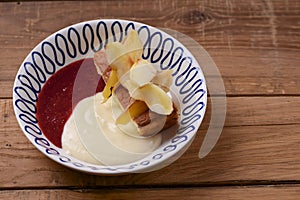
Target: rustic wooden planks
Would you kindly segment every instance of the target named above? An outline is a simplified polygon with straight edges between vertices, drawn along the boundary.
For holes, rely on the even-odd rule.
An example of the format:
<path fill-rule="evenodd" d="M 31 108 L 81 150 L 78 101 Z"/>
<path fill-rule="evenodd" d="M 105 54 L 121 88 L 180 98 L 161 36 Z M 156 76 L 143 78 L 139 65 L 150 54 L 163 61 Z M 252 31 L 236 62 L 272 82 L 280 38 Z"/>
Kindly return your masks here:
<path fill-rule="evenodd" d="M 170 28 L 188 35 L 206 48 L 219 67 L 225 82 L 227 95 L 281 95 L 285 94 L 294 95 L 300 95 L 299 70 L 296 68 L 300 65 L 299 52 L 299 27 L 296 22 L 299 21 L 299 2 L 292 1 L 288 4 L 279 1 L 264 3 L 257 0 L 251 2 L 251 6 L 247 3 L 242 3 L 238 1 L 213 2 L 209 1 L 198 2 L 180 1 L 156 1 L 152 2 L 142 1 L 137 5 L 134 0 L 121 3 L 116 1 L 90 2 L 38 2 L 4 3 L 0 5 L 1 16 L 0 27 L 7 27 L 1 30 L 0 37 L 0 64 L 1 68 L 0 79 L 1 88 L 6 88 L 0 92 L 0 97 L 11 97 L 12 84 L 18 69 L 24 59 L 33 47 L 48 36 L 58 30 L 72 24 L 87 20 L 106 18 L 120 18 L 141 21 L 157 27 Z M 193 49 L 193 45 L 188 48 Z"/>
<path fill-rule="evenodd" d="M 300 62 L 300 2 L 296 0 L 282 1 L 259 0 L 243 1 L 234 0 L 218 1 L 174 1 L 170 0 L 162 1 L 132 0 L 128 1 L 97 1 L 14 2 L 0 3 L 0 139 L 0 199 L 90 199 L 109 198 L 113 199 L 128 198 L 161 199 L 169 197 L 173 199 L 200 199 L 282 199 L 299 199 L 300 162 L 299 157 L 300 132 L 299 127 L 300 113 L 300 72 L 299 68 Z M 158 27 L 173 29 L 187 35 L 202 45 L 209 53 L 219 68 L 226 88 L 228 111 L 224 130 L 218 143 L 214 149 L 208 156 L 201 160 L 197 156 L 200 146 L 209 123 L 210 111 L 210 103 L 205 119 L 193 143 L 184 155 L 170 166 L 155 172 L 144 174 L 133 174 L 111 177 L 83 174 L 63 167 L 47 158 L 30 143 L 19 128 L 13 112 L 12 99 L 13 82 L 18 69 L 25 57 L 40 41 L 61 28 L 83 21 L 102 18 L 118 18 L 138 21 Z M 196 45 L 187 45 L 192 52 L 197 52 Z"/>
<path fill-rule="evenodd" d="M 0 136 L 5 139 L 0 142 L 0 154 L 3 161 L 0 165 L 1 176 L 0 187 L 11 187 L 22 186 L 26 187 L 49 186 L 73 186 L 88 185 L 111 186 L 115 184 L 120 185 L 150 185 L 161 184 L 165 185 L 172 184 L 201 184 L 211 182 L 217 182 L 239 180 L 300 180 L 300 163 L 298 157 L 300 151 L 298 147 L 300 142 L 299 117 L 300 106 L 298 104 L 300 97 L 228 97 L 228 112 L 224 130 L 216 147 L 207 157 L 201 160 L 197 157 L 203 138 L 209 122 L 209 112 L 195 140 L 187 152 L 176 162 L 170 166 L 159 171 L 143 175 L 128 175 L 120 177 L 94 177 L 69 170 L 55 163 L 47 158 L 32 145 L 19 129 L 12 108 L 12 103 L 10 99 L 0 101 L 1 114 Z"/>
<path fill-rule="evenodd" d="M 269 55 L 271 51 L 265 50 L 258 51 L 247 49 L 245 50 L 236 48 L 235 50 L 231 50 L 231 54 L 227 51 L 223 49 L 213 50 L 208 50 L 211 56 L 219 68 L 221 74 L 225 85 L 227 95 L 231 96 L 246 95 L 300 95 L 300 71 L 296 69 L 300 66 L 300 58 L 298 58 L 300 51 L 296 50 L 295 52 L 278 51 L 279 57 L 273 62 Z M 0 60 L 1 73 L 0 74 L 0 85 L 2 89 L 0 92 L 0 97 L 11 97 L 13 84 L 17 72 L 22 63 L 23 59 L 28 55 L 31 49 L 28 48 L 16 51 L 16 58 L 14 57 L 9 58 L 10 54 L 6 53 L 0 51 L 0 55 L 4 58 Z M 253 58 L 259 56 L 259 60 Z M 208 77 L 207 78 L 213 79 L 214 78 Z M 193 46 L 191 48 L 193 51 Z"/>
<path fill-rule="evenodd" d="M 19 131 L 19 136 L 6 136 L 6 141 L 1 142 L 0 156 L 3 161 L 0 166 L 1 168 L 1 173 L 0 188 L 45 187 L 72 187 L 107 186 L 138 186 L 161 185 L 200 185 L 240 183 L 248 184 L 252 181 L 261 180 L 266 181 L 271 180 L 275 181 L 290 180 L 296 181 L 300 179 L 299 169 L 300 165 L 299 161 L 295 155 L 299 155 L 299 131 L 295 125 L 287 125 L 285 126 L 274 126 L 232 127 L 224 128 L 223 134 L 214 150 L 208 156 L 201 160 L 197 157 L 200 145 L 202 141 L 203 132 L 201 131 L 187 152 L 178 160 L 170 166 L 155 172 L 144 174 L 132 174 L 114 177 L 108 177 L 88 175 L 73 171 L 61 166 L 47 158 L 33 147 Z"/>
<path fill-rule="evenodd" d="M 142 199 L 149 200 L 170 198 L 176 200 L 181 200 L 184 196 L 184 199 L 191 200 L 201 199 L 205 200 L 216 199 L 227 199 L 234 200 L 247 199 L 268 200 L 275 200 L 279 199 L 294 200 L 300 197 L 299 186 L 293 185 L 287 187 L 279 186 L 271 186 L 267 187 L 263 186 L 245 187 L 234 187 L 198 188 L 184 188 L 150 189 L 111 189 L 113 190 L 106 189 L 84 190 L 51 190 L 47 189 L 43 190 L 22 190 L 0 191 L 0 198 L 9 200 L 18 199 L 28 199 L 51 200 L 58 200 L 71 199 L 78 200 L 87 198 L 92 200 L 101 199 L 110 199 L 114 200 L 121 199 Z"/>

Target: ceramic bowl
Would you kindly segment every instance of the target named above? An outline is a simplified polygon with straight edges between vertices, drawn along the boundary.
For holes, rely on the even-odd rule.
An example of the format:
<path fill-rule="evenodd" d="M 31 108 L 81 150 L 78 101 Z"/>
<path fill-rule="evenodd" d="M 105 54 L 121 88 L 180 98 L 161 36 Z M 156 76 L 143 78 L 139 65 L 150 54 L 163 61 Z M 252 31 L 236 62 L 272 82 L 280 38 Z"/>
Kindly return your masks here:
<path fill-rule="evenodd" d="M 48 37 L 40 43 L 30 52 L 21 65 L 15 79 L 13 91 L 13 104 L 16 117 L 19 124 L 22 130 L 31 143 L 40 151 L 51 159 L 67 167 L 84 172 L 95 174 L 113 174 L 143 172 L 151 171 L 160 168 L 169 164 L 178 158 L 178 154 L 187 148 L 193 139 L 201 123 L 205 113 L 207 100 L 207 93 L 205 79 L 200 66 L 188 49 L 174 38 L 166 33 L 154 27 L 144 24 L 132 21 L 110 19 L 108 20 L 94 20 L 72 25 L 56 32 Z M 160 147 L 144 158 L 135 162 L 123 165 L 113 166 L 103 166 L 86 163 L 68 155 L 63 149 L 59 148 L 49 141 L 40 128 L 36 116 L 36 104 L 38 100 L 38 96 L 45 82 L 56 72 L 70 63 L 88 57 L 94 52 L 104 47 L 107 42 L 114 41 L 121 41 L 131 29 L 137 30 L 144 44 L 144 49 L 143 58 L 159 66 L 162 70 L 169 69 L 173 69 L 173 85 L 170 87 L 177 97 L 180 109 L 179 127 L 174 135 L 166 141 L 162 143 Z"/>

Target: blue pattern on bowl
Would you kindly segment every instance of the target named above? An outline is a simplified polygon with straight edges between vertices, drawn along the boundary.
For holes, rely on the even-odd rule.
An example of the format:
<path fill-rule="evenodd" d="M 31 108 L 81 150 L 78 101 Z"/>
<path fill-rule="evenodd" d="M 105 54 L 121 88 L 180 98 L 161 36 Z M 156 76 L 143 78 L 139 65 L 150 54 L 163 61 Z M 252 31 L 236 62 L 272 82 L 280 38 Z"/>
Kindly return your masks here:
<path fill-rule="evenodd" d="M 17 119 L 23 131 L 30 141 L 41 151 L 49 157 L 54 160 L 69 167 L 85 171 L 93 171 L 96 173 L 112 173 L 127 172 L 139 170 L 143 167 L 157 164 L 164 159 L 174 155 L 192 140 L 204 116 L 206 105 L 207 95 L 205 82 L 203 74 L 196 60 L 186 48 L 171 36 L 155 28 L 140 23 L 122 20 L 96 20 L 85 22 L 68 27 L 50 36 L 39 44 L 27 57 L 22 64 L 16 77 L 13 92 L 13 97 L 14 107 Z M 114 41 L 122 41 L 130 29 L 136 29 L 141 36 L 144 43 L 144 47 L 143 58 L 158 64 L 162 70 L 169 69 L 173 69 L 174 84 L 174 88 L 178 91 L 180 99 L 181 115 L 180 126 L 175 136 L 165 145 L 143 159 L 132 164 L 117 166 L 98 166 L 85 163 L 67 155 L 63 151 L 52 144 L 43 134 L 39 127 L 36 117 L 36 103 L 38 99 L 38 95 L 47 79 L 58 70 L 69 62 L 77 60 L 81 57 L 86 55 L 91 51 L 95 52 L 103 48 L 109 41 L 111 35 Z"/>

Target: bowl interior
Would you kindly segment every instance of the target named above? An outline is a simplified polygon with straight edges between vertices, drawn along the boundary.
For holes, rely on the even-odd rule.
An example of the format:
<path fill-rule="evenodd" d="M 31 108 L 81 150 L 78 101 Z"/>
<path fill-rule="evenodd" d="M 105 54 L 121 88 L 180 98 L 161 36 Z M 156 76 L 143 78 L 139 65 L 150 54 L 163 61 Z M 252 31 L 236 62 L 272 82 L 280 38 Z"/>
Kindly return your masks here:
<path fill-rule="evenodd" d="M 22 130 L 29 140 L 42 152 L 47 156 L 59 163 L 71 168 L 82 171 L 97 174 L 112 174 L 128 172 L 138 172 L 144 169 L 150 170 L 173 157 L 181 150 L 186 148 L 193 139 L 200 125 L 205 113 L 207 98 L 206 86 L 204 76 L 198 63 L 186 47 L 185 47 L 174 38 L 162 31 L 153 27 L 137 22 L 122 20 L 94 20 L 73 25 L 63 29 L 53 34 L 40 43 L 28 54 L 17 73 L 13 90 L 13 100 L 15 113 L 19 124 Z M 36 117 L 36 103 L 40 92 L 47 79 L 60 69 L 73 62 L 85 58 L 92 57 L 93 53 L 103 48 L 108 42 L 117 41 L 121 41 L 131 29 L 137 30 L 144 44 L 144 49 L 143 58 L 153 63 L 162 70 L 169 69 L 173 69 L 173 83 L 171 89 L 180 108 L 180 112 L 179 127 L 176 133 L 172 138 L 168 138 L 159 148 L 143 159 L 126 165 L 112 166 L 102 166 L 90 164 L 79 160 L 66 154 L 62 149 L 55 146 L 46 138 L 39 127 Z"/>

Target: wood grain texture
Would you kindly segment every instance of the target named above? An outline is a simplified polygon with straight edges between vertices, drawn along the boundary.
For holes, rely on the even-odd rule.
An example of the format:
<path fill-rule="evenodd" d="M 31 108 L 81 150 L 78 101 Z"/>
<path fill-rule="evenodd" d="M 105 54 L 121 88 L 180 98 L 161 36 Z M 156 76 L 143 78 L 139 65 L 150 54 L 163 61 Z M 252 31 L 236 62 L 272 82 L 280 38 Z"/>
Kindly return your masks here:
<path fill-rule="evenodd" d="M 180 188 L 158 189 L 114 189 L 110 190 L 106 189 L 90 190 L 36 190 L 24 190 L 20 191 L 16 190 L 6 191 L 0 191 L 0 199 L 13 200 L 18 199 L 22 200 L 28 199 L 51 200 L 60 200 L 71 199 L 75 200 L 88 199 L 92 200 L 105 199 L 117 200 L 124 199 L 142 199 L 146 200 L 167 199 L 179 200 L 183 199 L 190 200 L 199 200 L 197 199 L 206 200 L 216 199 L 229 200 L 238 200 L 242 199 L 245 200 L 249 199 L 264 200 L 276 200 L 280 199 L 291 200 L 298 200 L 300 197 L 300 187 L 296 185 L 286 187 L 278 186 L 262 187 L 264 186 L 248 187 L 228 187 L 224 188 L 220 187 L 212 188 L 192 188 L 184 189 Z"/>
<path fill-rule="evenodd" d="M 299 106 L 300 97 L 296 96 L 283 96 L 281 97 L 227 97 L 227 111 L 226 116 L 225 127 L 239 126 L 280 125 L 296 124 L 300 124 L 300 104 Z M 0 131 L 5 132 L 9 130 L 19 130 L 16 118 L 14 115 L 12 99 L 0 99 L 1 118 L 3 119 L 3 123 L 0 126 Z M 211 108 L 210 102 L 208 105 L 205 117 L 201 127 L 203 129 L 207 129 L 210 122 Z"/>
<path fill-rule="evenodd" d="M 257 199 L 300 199 L 300 151 L 299 147 L 300 141 L 300 69 L 300 2 L 296 0 L 283 1 L 259 0 L 244 1 L 234 0 L 206 0 L 202 1 L 180 0 L 148 0 L 106 1 L 56 1 L 12 2 L 0 3 L 0 150 L 0 199 L 142 199 L 163 199 L 167 198 L 178 199 Z M 158 27 L 175 30 L 187 35 L 205 48 L 217 65 L 223 77 L 227 95 L 227 117 L 221 138 L 211 153 L 203 159 L 198 159 L 198 152 L 208 126 L 211 113 L 209 103 L 207 113 L 195 139 L 184 155 L 171 165 L 158 171 L 142 174 L 131 174 L 119 176 L 95 176 L 74 171 L 66 168 L 49 159 L 36 149 L 20 130 L 13 112 L 12 95 L 13 82 L 18 69 L 24 59 L 35 46 L 49 35 L 65 27 L 82 21 L 107 18 L 116 18 L 134 20 Z M 198 46 L 178 38 L 196 55 Z M 206 76 L 214 81 L 213 76 Z"/>
<path fill-rule="evenodd" d="M 63 167 L 47 158 L 35 149 L 32 145 L 28 143 L 25 137 L 21 135 L 14 141 L 1 142 L 1 159 L 5 161 L 1 163 L 1 173 L 0 188 L 42 187 L 64 187 L 68 186 L 75 187 L 116 186 L 142 186 L 146 187 L 150 185 L 195 185 L 228 184 L 232 183 L 241 184 L 248 184 L 252 181 L 260 180 L 265 181 L 271 180 L 276 181 L 296 181 L 300 179 L 300 174 L 299 170 L 300 164 L 298 156 L 299 154 L 299 131 L 295 125 L 288 125 L 284 127 L 277 126 L 271 127 L 255 126 L 251 128 L 244 127 L 226 128 L 223 130 L 223 134 L 214 150 L 208 156 L 201 160 L 197 157 L 203 134 L 201 131 L 190 147 L 183 156 L 171 165 L 158 171 L 144 174 L 132 174 L 114 177 L 95 176 L 80 173 Z M 288 133 L 283 136 L 282 132 Z"/>
<path fill-rule="evenodd" d="M 280 56 L 283 56 L 277 59 L 276 64 L 272 59 L 270 51 L 266 50 L 265 51 L 249 50 L 231 50 L 232 54 L 228 56 L 226 51 L 218 49 L 219 50 L 212 50 L 210 54 L 217 66 L 218 66 L 224 82 L 227 95 L 231 96 L 252 95 L 300 95 L 300 72 L 298 68 L 300 65 L 300 59 L 298 59 L 300 51 L 297 51 L 288 53 L 284 51 L 280 51 Z M 22 59 L 24 59 L 31 50 L 26 48 L 18 58 L 11 58 L 11 60 L 6 60 L 7 55 L 0 51 L 0 55 L 3 54 L 4 59 L 0 59 L 0 67 L 1 71 L 0 76 L 0 85 L 2 89 L 0 92 L 0 97 L 5 97 L 7 98 L 12 97 L 12 91 L 14 79 L 18 70 L 22 63 Z M 192 46 L 190 47 L 191 51 L 195 51 Z M 208 76 L 207 78 L 213 79 L 213 77 Z M 259 60 L 253 59 L 259 57 Z"/>
<path fill-rule="evenodd" d="M 170 166 L 156 172 L 145 174 L 134 174 L 117 177 L 96 177 L 76 172 L 65 168 L 47 158 L 32 145 L 19 129 L 12 108 L 12 103 L 10 99 L 0 100 L 1 115 L 0 135 L 3 139 L 0 143 L 0 154 L 3 161 L 0 165 L 0 187 L 42 187 L 83 186 L 87 187 L 93 185 L 101 186 L 126 185 L 151 185 L 160 184 L 164 185 L 189 184 L 209 184 L 215 182 L 258 180 L 300 180 L 300 161 L 299 156 L 300 132 L 299 127 L 300 97 L 229 97 L 227 119 L 220 140 L 214 149 L 208 156 L 201 160 L 197 156 L 206 130 L 208 126 L 210 113 L 208 112 L 194 142 L 181 158 Z"/>
<path fill-rule="evenodd" d="M 267 95 L 300 94 L 299 70 L 297 70 L 300 63 L 299 54 L 300 27 L 298 23 L 300 11 L 299 1 L 291 1 L 287 3 L 279 1 L 266 1 L 252 0 L 251 4 L 234 0 L 226 1 L 139 1 L 138 5 L 135 1 L 128 1 L 124 2 L 114 1 L 88 2 L 35 2 L 5 3 L 0 4 L 0 27 L 7 27 L 0 30 L 0 70 L 0 86 L 9 86 L 0 91 L 0 97 L 11 97 L 11 91 L 14 78 L 21 63 L 34 46 L 51 34 L 60 29 L 73 24 L 87 20 L 109 18 L 119 18 L 140 21 L 157 27 L 173 29 L 187 35 L 202 45 L 210 54 L 219 68 L 223 77 L 228 95 Z"/>

